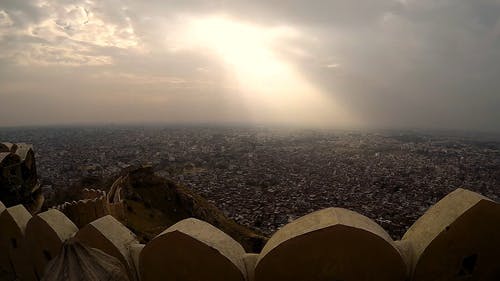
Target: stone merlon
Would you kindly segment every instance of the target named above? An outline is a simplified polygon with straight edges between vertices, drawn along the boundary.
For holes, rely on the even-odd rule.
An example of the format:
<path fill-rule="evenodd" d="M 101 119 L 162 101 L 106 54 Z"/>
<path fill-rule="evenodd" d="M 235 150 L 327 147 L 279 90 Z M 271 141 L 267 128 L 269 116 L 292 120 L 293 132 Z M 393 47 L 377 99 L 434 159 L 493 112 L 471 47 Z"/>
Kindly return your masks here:
<path fill-rule="evenodd" d="M 410 227 L 401 241 L 394 241 L 381 226 L 367 217 L 347 209 L 329 208 L 308 214 L 284 226 L 271 237 L 260 253 L 246 253 L 241 245 L 219 229 L 203 221 L 191 218 L 180 221 L 165 230 L 145 245 L 139 244 L 133 232 L 111 216 L 104 216 L 87 224 L 80 229 L 60 211 L 53 209 L 32 217 L 22 205 L 7 208 L 0 202 L 0 280 L 77 280 L 79 276 L 107 276 L 108 280 L 207 280 L 263 281 L 272 280 L 320 280 L 392 280 L 396 281 L 417 280 L 475 280 L 498 281 L 500 276 L 500 205 L 482 195 L 463 189 L 457 189 L 434 205 Z"/>

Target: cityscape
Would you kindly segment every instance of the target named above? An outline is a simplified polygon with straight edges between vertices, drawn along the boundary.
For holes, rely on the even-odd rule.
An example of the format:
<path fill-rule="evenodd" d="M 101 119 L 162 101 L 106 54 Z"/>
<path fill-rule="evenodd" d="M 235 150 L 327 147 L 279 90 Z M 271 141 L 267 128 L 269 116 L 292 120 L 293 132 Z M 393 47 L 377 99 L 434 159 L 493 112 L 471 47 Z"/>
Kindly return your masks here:
<path fill-rule="evenodd" d="M 469 280 L 500 281 L 500 0 L 433 0 L 291 1 L 196 0 L 184 1 L 0 0 L 0 281 L 78 281 L 82 280 L 137 281 L 189 280 L 222 281 L 382 280 L 387 281 Z"/>
<path fill-rule="evenodd" d="M 269 235 L 292 220 L 316 210 L 329 207 L 339 207 L 351 209 L 369 217 L 388 230 L 394 239 L 399 239 L 409 226 L 431 206 L 454 189 L 461 187 L 475 191 L 497 202 L 500 197 L 500 140 L 497 135 L 471 135 L 448 132 L 386 131 L 375 132 L 357 131 L 336 131 L 249 127 L 102 126 L 98 127 L 73 127 L 5 128 L 0 130 L 0 140 L 34 144 L 37 168 L 45 196 L 49 198 L 55 192 L 76 185 L 85 177 L 107 179 L 116 177 L 122 169 L 134 165 L 151 165 L 159 176 L 168 178 L 199 193 L 237 222 Z"/>

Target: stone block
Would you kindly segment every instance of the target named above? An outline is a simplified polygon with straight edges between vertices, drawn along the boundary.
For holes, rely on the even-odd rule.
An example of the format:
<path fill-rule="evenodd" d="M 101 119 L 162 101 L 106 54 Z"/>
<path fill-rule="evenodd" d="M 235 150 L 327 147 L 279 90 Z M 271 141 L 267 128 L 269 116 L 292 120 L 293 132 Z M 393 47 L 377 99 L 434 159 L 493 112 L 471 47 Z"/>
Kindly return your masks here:
<path fill-rule="evenodd" d="M 27 224 L 26 229 L 26 242 L 29 247 L 31 256 L 38 276 L 40 277 L 44 276 L 46 266 L 52 259 L 58 255 L 64 242 L 65 241 L 73 236 L 78 230 L 75 224 L 61 212 L 55 209 L 52 209 L 39 214 L 31 218 Z"/>
<path fill-rule="evenodd" d="M 140 254 L 145 246 L 144 244 L 132 244 L 130 247 L 130 253 L 134 266 L 136 272 L 139 277 L 140 268 L 139 270 L 139 262 Z"/>
<path fill-rule="evenodd" d="M 463 189 L 457 189 L 446 196 L 432 207 L 410 227 L 401 240 L 405 241 L 411 245 L 412 254 L 409 262 L 411 267 L 413 280 L 500 280 L 500 205 L 479 194 Z"/>
<path fill-rule="evenodd" d="M 75 238 L 86 246 L 96 248 L 120 260 L 128 271 L 130 280 L 136 280 L 137 278 L 133 264 L 133 261 L 129 251 L 132 244 L 138 244 L 138 241 L 135 235 L 128 229 L 113 217 L 109 215 L 107 215 L 88 224 L 86 226 L 79 230 Z"/>
<path fill-rule="evenodd" d="M 0 216 L 0 252 L 8 257 L 13 270 L 18 279 L 22 281 L 27 281 L 38 280 L 33 266 L 29 249 L 25 240 L 25 232 L 28 221 L 32 218 L 31 214 L 27 211 L 23 205 L 18 205 L 5 209 Z"/>
<path fill-rule="evenodd" d="M 161 233 L 145 246 L 140 255 L 139 267 L 142 281 L 171 280 L 193 280 L 216 281 L 222 280 L 229 281 L 245 281 L 246 271 L 242 256 L 246 253 L 241 245 L 222 231 L 207 223 L 196 219 L 190 218 L 178 222 Z"/>
<path fill-rule="evenodd" d="M 245 254 L 244 253 L 243 260 L 245 265 L 246 273 L 246 280 L 249 281 L 255 281 L 254 274 L 255 267 L 259 257 L 259 254 L 249 253 Z"/>
<path fill-rule="evenodd" d="M 338 208 L 328 208 L 304 216 L 286 225 L 275 233 L 264 247 L 260 255 L 255 268 L 255 281 L 285 280 L 290 281 L 315 280 L 319 281 L 336 280 L 388 280 L 400 281 L 405 280 L 407 270 L 403 259 L 390 236 L 377 224 L 368 218 L 350 210 Z"/>

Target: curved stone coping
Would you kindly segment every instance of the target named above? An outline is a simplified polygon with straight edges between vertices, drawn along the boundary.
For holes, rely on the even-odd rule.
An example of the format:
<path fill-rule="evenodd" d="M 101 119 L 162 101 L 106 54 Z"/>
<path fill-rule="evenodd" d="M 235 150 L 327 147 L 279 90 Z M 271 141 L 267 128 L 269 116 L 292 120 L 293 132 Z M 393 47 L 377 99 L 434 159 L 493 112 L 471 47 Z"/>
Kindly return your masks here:
<path fill-rule="evenodd" d="M 275 233 L 266 244 L 261 252 L 261 258 L 281 243 L 292 238 L 311 232 L 325 228 L 334 225 L 341 224 L 365 230 L 376 234 L 388 242 L 393 243 L 392 239 L 384 229 L 372 220 L 353 211 L 341 208 L 327 208 L 306 215 L 297 219 L 286 225 Z"/>
<path fill-rule="evenodd" d="M 104 197 L 106 197 L 106 192 L 102 190 L 95 189 L 89 188 L 84 188 L 82 191 L 82 198 L 85 199 L 100 199 Z"/>
<path fill-rule="evenodd" d="M 26 228 L 28 222 L 32 217 L 30 213 L 26 209 L 23 205 L 17 205 L 12 207 L 5 209 L 0 216 L 1 224 L 3 226 L 1 232 L 11 234 L 20 235 L 24 236 Z"/>
<path fill-rule="evenodd" d="M 286 225 L 274 234 L 265 246 L 260 255 L 255 270 L 255 280 L 259 281 L 270 280 L 373 280 L 373 275 L 382 280 L 404 280 L 406 276 L 406 266 L 400 253 L 393 241 L 383 228 L 368 218 L 352 211 L 340 208 L 328 208 L 306 215 Z"/>
<path fill-rule="evenodd" d="M 43 276 L 44 274 L 45 268 L 49 261 L 58 255 L 64 242 L 65 241 L 73 236 L 78 230 L 75 224 L 61 212 L 55 209 L 50 209 L 31 218 L 27 224 L 26 229 L 26 240 L 31 252 L 34 265 L 38 276 Z"/>
<path fill-rule="evenodd" d="M 79 227 L 83 227 L 89 223 L 102 217 L 107 215 L 111 215 L 118 219 L 124 219 L 124 206 L 122 201 L 110 203 L 107 200 L 108 195 L 105 191 L 94 189 L 84 188 L 82 191 L 82 199 L 77 201 L 68 202 L 52 207 L 61 211 L 69 217 Z"/>
<path fill-rule="evenodd" d="M 448 226 L 454 221 L 459 218 L 462 214 L 482 200 L 489 200 L 488 198 L 473 192 L 459 188 L 447 195 L 427 210 L 407 231 L 401 240 L 413 240 L 412 245 L 414 256 L 420 256 L 427 246 Z"/>
<path fill-rule="evenodd" d="M 3 255 L 8 257 L 9 265 L 5 265 L 1 266 L 12 272 L 21 280 L 36 280 L 36 277 L 28 247 L 25 240 L 26 227 L 28 222 L 31 218 L 31 214 L 27 211 L 23 205 L 16 205 L 3 211 L 0 216 L 0 251 Z M 5 259 L 1 259 L 1 263 L 5 263 Z"/>
<path fill-rule="evenodd" d="M 0 152 L 0 166 L 1 166 L 5 163 L 3 162 L 7 160 L 10 158 L 12 158 L 14 163 L 21 163 L 21 158 L 17 154 L 10 152 Z"/>
<path fill-rule="evenodd" d="M 17 144 L 8 142 L 0 142 L 0 152 L 12 152 L 16 150 L 17 148 Z"/>
<path fill-rule="evenodd" d="M 437 280 L 499 280 L 500 276 L 500 205 L 479 194 L 463 189 L 457 189 L 446 196 L 432 207 L 411 226 L 404 236 L 402 240 L 410 245 L 412 254 L 409 260 L 412 270 L 413 280 L 428 280 L 433 278 Z"/>
<path fill-rule="evenodd" d="M 0 274 L 5 274 L 10 273 L 14 270 L 11 267 L 9 260 L 8 251 L 8 246 L 4 240 L 6 239 L 4 238 L 3 237 L 4 233 L 1 233 L 4 226 L 1 226 L 0 231 Z M 0 217 L 2 214 L 6 209 L 5 205 L 0 201 Z"/>
<path fill-rule="evenodd" d="M 22 161 L 25 161 L 28 155 L 30 155 L 34 156 L 33 145 L 24 143 L 18 143 L 17 146 L 18 146 L 15 152 L 19 156 Z"/>
<path fill-rule="evenodd" d="M 255 280 L 254 273 L 256 264 L 259 257 L 259 254 L 252 253 L 248 253 L 243 256 L 243 260 L 245 264 L 247 275 L 247 281 L 253 281 Z"/>
<path fill-rule="evenodd" d="M 106 195 L 107 202 L 110 203 L 115 203 L 120 202 L 122 201 L 121 194 L 121 190 L 123 186 L 127 181 L 128 179 L 128 175 L 124 176 L 121 176 L 116 180 L 113 183 L 109 191 Z"/>
<path fill-rule="evenodd" d="M 89 202 L 97 202 L 102 201 L 103 205 L 105 205 L 106 201 L 106 192 L 101 190 L 92 189 L 84 188 L 82 191 L 82 199 L 78 200 L 79 201 L 65 202 L 63 203 L 52 207 L 53 209 L 57 209 L 63 212 L 69 207 L 73 207 L 77 205 L 85 204 Z"/>
<path fill-rule="evenodd" d="M 140 255 L 142 251 L 145 246 L 144 244 L 133 244 L 131 245 L 130 246 L 130 253 L 134 266 L 135 270 L 138 276 L 140 271 L 139 264 Z"/>
<path fill-rule="evenodd" d="M 242 246 L 222 231 L 207 223 L 193 218 L 189 218 L 178 222 L 161 233 L 145 246 L 140 255 L 140 275 L 142 281 L 157 280 L 235 280 L 244 281 L 246 274 L 245 265 L 242 258 L 245 252 Z"/>
<path fill-rule="evenodd" d="M 77 233 L 75 237 L 76 239 L 87 246 L 99 249 L 108 254 L 117 258 L 122 262 L 129 272 L 129 276 L 131 280 L 135 280 L 136 276 L 131 255 L 129 249 L 130 245 L 139 243 L 136 237 L 132 232 L 113 217 L 109 215 L 107 215 L 88 224 Z"/>
<path fill-rule="evenodd" d="M 101 250 L 119 259 L 126 267 L 132 280 L 140 273 L 143 281 L 154 280 L 244 280 L 250 281 L 283 280 L 383 280 L 465 280 L 499 280 L 500 272 L 500 205 L 476 193 L 462 189 L 457 189 L 430 208 L 407 232 L 401 241 L 393 242 L 389 235 L 375 222 L 357 213 L 345 209 L 331 208 L 312 213 L 290 223 L 274 234 L 260 254 L 246 254 L 238 243 L 218 229 L 207 223 L 194 219 L 186 219 L 167 229 L 146 245 L 139 244 L 133 233 L 111 216 L 93 221 L 78 232 L 77 237 L 87 245 Z M 22 205 L 6 208 L 0 203 L 0 280 L 5 272 L 14 274 L 22 280 L 35 280 L 35 267 L 40 268 L 34 258 L 41 251 L 50 250 L 69 237 L 75 229 L 69 219 L 55 209 L 32 217 Z M 410 277 L 406 276 L 403 260 L 410 265 Z M 38 249 L 28 244 L 40 244 Z M 53 240 L 43 238 L 47 233 Z"/>

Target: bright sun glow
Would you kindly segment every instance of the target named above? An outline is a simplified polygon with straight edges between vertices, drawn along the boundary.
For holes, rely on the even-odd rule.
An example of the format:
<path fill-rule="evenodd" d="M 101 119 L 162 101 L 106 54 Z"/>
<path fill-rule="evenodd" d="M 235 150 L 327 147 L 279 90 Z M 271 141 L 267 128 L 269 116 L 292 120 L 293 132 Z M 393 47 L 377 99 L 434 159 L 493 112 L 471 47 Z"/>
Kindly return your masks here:
<path fill-rule="evenodd" d="M 206 17 L 189 20 L 188 28 L 185 32 L 186 36 L 184 43 L 198 49 L 204 49 L 214 53 L 221 59 L 232 73 L 237 83 L 235 87 L 248 106 L 255 122 L 268 121 L 278 123 L 311 124 L 322 125 L 351 122 L 352 118 L 335 105 L 331 98 L 323 94 L 309 83 L 291 64 L 278 55 L 276 50 L 284 46 L 286 40 L 301 36 L 299 32 L 288 27 L 265 28 L 237 21 L 222 16 Z"/>

